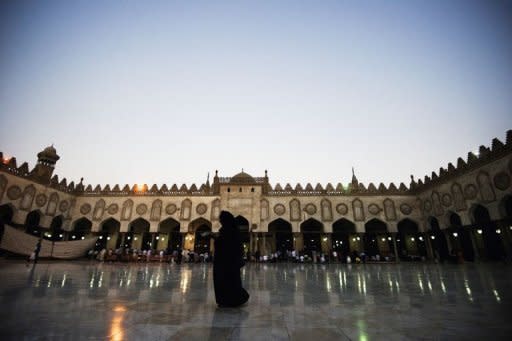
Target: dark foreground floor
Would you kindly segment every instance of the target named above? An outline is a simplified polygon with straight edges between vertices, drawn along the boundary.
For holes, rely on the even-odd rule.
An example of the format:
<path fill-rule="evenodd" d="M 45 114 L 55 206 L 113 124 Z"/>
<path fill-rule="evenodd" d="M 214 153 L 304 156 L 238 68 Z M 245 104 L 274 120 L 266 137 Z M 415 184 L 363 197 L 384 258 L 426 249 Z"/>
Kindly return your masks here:
<path fill-rule="evenodd" d="M 432 264 L 346 265 L 248 264 L 243 271 L 243 283 L 251 295 L 249 304 L 239 309 L 217 308 L 214 300 L 211 265 L 127 264 L 101 264 L 94 262 L 45 262 L 27 268 L 23 262 L 0 260 L 0 340 L 69 340 L 88 339 L 137 340 L 272 340 L 338 340 L 461 339 L 480 340 L 509 339 L 512 334 L 512 267 L 501 264 L 436 265 Z"/>

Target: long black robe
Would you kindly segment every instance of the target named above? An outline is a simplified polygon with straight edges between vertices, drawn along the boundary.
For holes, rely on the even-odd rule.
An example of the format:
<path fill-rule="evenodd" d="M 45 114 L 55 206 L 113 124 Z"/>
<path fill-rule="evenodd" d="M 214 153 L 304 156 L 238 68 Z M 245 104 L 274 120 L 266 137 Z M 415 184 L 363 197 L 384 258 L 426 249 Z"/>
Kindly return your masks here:
<path fill-rule="evenodd" d="M 223 223 L 218 236 L 215 240 L 215 248 L 213 272 L 214 286 L 216 301 L 219 306 L 232 307 L 240 306 L 248 301 L 249 295 L 242 285 L 240 274 L 240 268 L 245 264 L 242 255 L 242 247 L 239 230 L 236 228 L 234 219 L 229 219 L 229 221 Z"/>

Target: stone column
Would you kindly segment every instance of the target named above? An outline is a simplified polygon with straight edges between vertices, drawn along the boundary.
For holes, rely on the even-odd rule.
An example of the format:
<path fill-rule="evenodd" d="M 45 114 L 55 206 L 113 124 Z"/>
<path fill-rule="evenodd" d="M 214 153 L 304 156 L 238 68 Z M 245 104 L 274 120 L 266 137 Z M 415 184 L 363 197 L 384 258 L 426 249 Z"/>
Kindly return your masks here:
<path fill-rule="evenodd" d="M 432 245 L 431 236 L 426 232 L 424 232 L 423 235 L 424 239 L 425 237 L 425 242 L 427 254 L 428 259 L 433 260 L 435 259 Z"/>
<path fill-rule="evenodd" d="M 393 246 L 394 250 L 395 260 L 398 264 L 400 262 L 400 258 L 399 257 L 397 244 L 396 239 L 397 234 L 398 233 L 395 232 L 391 233 L 392 237 Z"/>
<path fill-rule="evenodd" d="M 327 234 L 324 234 L 321 238 L 321 246 L 322 252 L 330 256 L 331 254 L 331 248 L 332 244 L 331 233 Z M 324 239 L 324 238 L 327 238 L 325 242 Z"/>
<path fill-rule="evenodd" d="M 152 231 L 151 236 L 151 249 L 154 250 L 152 249 L 156 248 L 156 242 L 155 244 L 156 237 L 156 233 L 153 233 Z"/>

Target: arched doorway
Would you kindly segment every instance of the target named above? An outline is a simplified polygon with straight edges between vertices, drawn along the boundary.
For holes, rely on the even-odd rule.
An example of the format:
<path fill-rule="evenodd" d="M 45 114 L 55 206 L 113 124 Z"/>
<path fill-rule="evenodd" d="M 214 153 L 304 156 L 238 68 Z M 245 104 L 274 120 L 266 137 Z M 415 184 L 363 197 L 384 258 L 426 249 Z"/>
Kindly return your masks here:
<path fill-rule="evenodd" d="M 304 246 L 304 252 L 309 255 L 312 255 L 313 252 L 321 252 L 321 235 L 323 232 L 323 225 L 318 221 L 312 218 L 310 218 L 302 223 L 300 226 L 300 229 L 303 234 Z"/>
<path fill-rule="evenodd" d="M 120 222 L 113 218 L 110 218 L 101 223 L 100 234 L 97 245 L 97 249 L 100 250 L 104 248 L 107 249 L 116 249 L 120 247 L 121 241 L 119 237 L 120 226 Z"/>
<path fill-rule="evenodd" d="M 244 217 L 240 215 L 236 217 L 235 218 L 235 223 L 238 227 L 240 231 L 240 236 L 243 248 L 244 257 L 247 259 L 248 258 L 249 250 L 250 239 L 249 228 L 249 221 Z"/>
<path fill-rule="evenodd" d="M 474 254 L 473 245 L 472 245 L 470 228 L 463 226 L 460 216 L 454 212 L 449 212 L 450 232 L 450 240 L 453 248 L 452 253 L 457 255 L 459 251 L 462 253 L 464 260 L 470 261 L 474 261 Z"/>
<path fill-rule="evenodd" d="M 434 254 L 434 258 L 436 258 L 443 262 L 447 260 L 449 256 L 448 244 L 445 237 L 443 231 L 441 231 L 439 223 L 437 218 L 433 217 L 429 217 L 427 221 L 428 221 L 430 228 L 430 235 L 433 252 Z"/>
<path fill-rule="evenodd" d="M 350 245 L 351 235 L 356 235 L 356 227 L 354 223 L 344 218 L 341 218 L 333 223 L 332 244 L 332 250 L 336 251 L 339 257 L 342 257 L 342 260 L 346 260 L 346 256 L 350 255 L 351 249 Z"/>
<path fill-rule="evenodd" d="M 279 251 L 282 256 L 286 255 L 286 251 L 293 250 L 293 240 L 292 227 L 290 223 L 283 219 L 279 218 L 269 223 L 268 227 L 268 231 L 272 234 L 273 241 L 275 242 L 275 247 L 273 251 Z"/>
<path fill-rule="evenodd" d="M 81 240 L 81 239 L 86 237 L 87 236 L 91 233 L 92 223 L 89 219 L 83 217 L 77 220 L 76 220 L 74 224 L 73 225 L 73 229 L 72 234 L 75 235 L 76 239 Z"/>
<path fill-rule="evenodd" d="M 53 241 L 58 241 L 63 240 L 64 236 L 64 232 L 62 229 L 63 221 L 63 217 L 62 215 L 58 215 L 52 219 L 51 224 L 50 222 L 49 234 L 48 238 Z"/>
<path fill-rule="evenodd" d="M 129 232 L 126 237 L 125 242 L 125 247 L 141 250 L 150 250 L 154 248 L 152 237 L 149 231 L 150 229 L 150 223 L 146 220 L 142 218 L 138 218 L 129 224 Z"/>
<path fill-rule="evenodd" d="M 12 224 L 12 220 L 14 213 L 13 209 L 12 208 L 9 204 L 5 204 L 0 206 L 0 242 L 3 235 L 4 230 L 4 226 L 7 224 Z"/>
<path fill-rule="evenodd" d="M 387 225 L 379 219 L 374 218 L 365 224 L 365 234 L 363 240 L 364 246 L 364 250 L 369 257 L 374 257 L 377 255 L 388 257 L 392 257 L 392 251 L 389 244 L 387 229 Z"/>
<path fill-rule="evenodd" d="M 397 246 L 400 259 L 404 261 L 421 259 L 421 257 L 426 257 L 426 248 L 425 241 L 423 237 L 419 232 L 419 228 L 417 223 L 407 218 L 405 218 L 398 223 L 397 226 L 398 231 Z"/>
<path fill-rule="evenodd" d="M 28 213 L 26 217 L 25 224 L 25 232 L 39 237 L 42 233 L 42 230 L 40 226 L 39 227 L 41 217 L 42 215 L 40 211 L 39 210 L 35 210 Z"/>
<path fill-rule="evenodd" d="M 189 223 L 189 232 L 188 236 L 189 240 L 185 242 L 186 244 L 185 248 L 191 248 L 195 253 L 199 253 L 211 252 L 210 245 L 211 247 L 211 237 L 208 232 L 212 232 L 212 224 L 207 220 L 203 218 L 199 218 Z"/>
<path fill-rule="evenodd" d="M 181 247 L 181 241 L 180 226 L 179 222 L 172 218 L 168 218 L 159 223 L 159 232 L 157 245 L 157 249 L 161 250 L 166 249 L 170 253 L 175 250 Z"/>
<path fill-rule="evenodd" d="M 483 205 L 476 205 L 471 208 L 470 212 L 472 212 L 473 219 L 475 223 L 477 231 L 476 239 L 480 244 L 483 249 L 483 254 L 490 260 L 501 260 L 505 257 L 503 245 L 500 237 L 501 231 L 491 219 L 488 211 Z"/>

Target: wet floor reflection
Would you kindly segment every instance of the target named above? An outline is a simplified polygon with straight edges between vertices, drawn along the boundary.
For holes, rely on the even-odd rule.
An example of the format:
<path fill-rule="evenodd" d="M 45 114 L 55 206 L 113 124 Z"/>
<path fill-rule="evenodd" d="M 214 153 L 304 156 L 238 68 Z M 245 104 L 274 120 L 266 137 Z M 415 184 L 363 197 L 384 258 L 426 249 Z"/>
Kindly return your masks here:
<path fill-rule="evenodd" d="M 35 266 L 26 267 L 21 262 L 0 262 L 1 271 L 0 292 L 0 329 L 10 335 L 19 335 L 19 330 L 26 330 L 23 335 L 29 338 L 43 331 L 65 339 L 71 332 L 66 329 L 70 324 L 77 328 L 86 337 L 108 337 L 122 340 L 135 331 L 137 325 L 154 324 L 171 327 L 158 329 L 171 333 L 186 325 L 228 325 L 232 328 L 239 328 L 247 323 L 261 325 L 267 324 L 290 328 L 312 324 L 339 325 L 342 320 L 346 334 L 357 339 L 369 337 L 377 330 L 385 331 L 390 325 L 404 333 L 415 332 L 407 326 L 444 326 L 457 329 L 459 324 L 471 329 L 476 325 L 485 325 L 499 332 L 512 327 L 503 327 L 512 306 L 510 286 L 512 275 L 508 266 L 492 264 L 443 265 L 427 264 L 373 265 L 249 264 L 242 271 L 243 284 L 251 294 L 249 305 L 243 309 L 244 316 L 216 311 L 212 280 L 212 268 L 210 264 L 184 264 L 180 266 L 167 264 L 105 264 L 82 262 L 67 263 L 63 262 L 41 263 Z M 33 316 L 41 321 L 36 329 L 25 316 Z M 390 321 L 382 316 L 393 316 Z"/>

